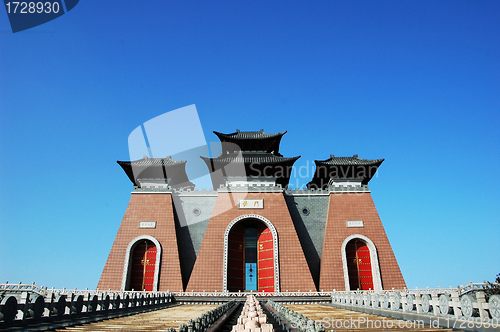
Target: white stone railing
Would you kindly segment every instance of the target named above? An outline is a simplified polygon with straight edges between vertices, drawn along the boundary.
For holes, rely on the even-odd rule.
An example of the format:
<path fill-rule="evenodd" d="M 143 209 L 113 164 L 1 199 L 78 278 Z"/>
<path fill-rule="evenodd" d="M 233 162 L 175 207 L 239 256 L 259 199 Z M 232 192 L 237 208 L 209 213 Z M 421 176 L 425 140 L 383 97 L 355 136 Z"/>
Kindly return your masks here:
<path fill-rule="evenodd" d="M 334 291 L 332 294 L 332 303 L 342 306 L 355 306 L 376 309 L 384 311 L 393 312 L 413 313 L 439 317 L 444 317 L 485 322 L 494 322 L 500 325 L 500 295 L 492 295 L 487 297 L 485 291 L 486 286 L 491 285 L 486 283 L 480 284 L 471 284 L 455 288 L 419 289 L 411 290 L 407 289 L 401 290 L 365 291 Z"/>
<path fill-rule="evenodd" d="M 86 316 L 84 320 L 93 321 L 95 317 L 104 316 L 122 315 L 128 312 L 141 312 L 151 310 L 155 307 L 170 306 L 173 302 L 173 298 L 170 292 L 148 292 L 85 290 L 49 289 L 31 284 L 7 284 L 0 284 L 0 324 L 12 324 L 50 321 L 72 317 L 76 318 Z"/>
<path fill-rule="evenodd" d="M 181 324 L 177 330 L 173 328 L 168 329 L 168 332 L 200 332 L 213 331 L 217 330 L 217 327 L 221 326 L 224 320 L 228 317 L 227 313 L 232 313 L 237 305 L 238 301 L 232 300 L 230 301 L 218 306 L 217 308 L 211 310 L 204 313 L 193 320 L 191 319 L 185 324 Z"/>
<path fill-rule="evenodd" d="M 107 293 L 108 294 L 119 294 L 123 295 L 144 294 L 152 294 L 156 295 L 161 294 L 173 294 L 169 291 L 164 292 L 156 291 L 157 292 L 149 291 L 117 291 L 94 289 L 96 290 L 90 290 L 87 288 L 83 290 L 75 288 L 76 289 L 68 289 L 64 288 L 60 289 L 51 288 L 35 285 L 35 283 L 29 284 L 24 284 L 20 283 L 16 284 L 4 283 L 6 284 L 0 284 L 0 295 L 3 293 L 15 294 L 16 293 L 29 292 L 36 293 L 43 296 L 47 296 L 52 294 L 57 295 L 67 295 L 71 294 L 78 295 L 91 295 Z"/>

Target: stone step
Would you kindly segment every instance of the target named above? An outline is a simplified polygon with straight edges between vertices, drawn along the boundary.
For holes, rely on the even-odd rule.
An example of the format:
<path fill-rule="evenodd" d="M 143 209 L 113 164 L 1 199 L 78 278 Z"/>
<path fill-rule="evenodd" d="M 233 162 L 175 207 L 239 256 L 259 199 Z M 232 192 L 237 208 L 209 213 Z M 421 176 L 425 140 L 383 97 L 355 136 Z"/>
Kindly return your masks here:
<path fill-rule="evenodd" d="M 333 330 L 340 332 L 352 332 L 361 331 L 365 332 L 372 331 L 382 331 L 387 330 L 396 332 L 401 331 L 436 332 L 453 331 L 452 329 L 434 328 L 427 326 L 418 325 L 412 322 L 394 319 L 368 314 L 316 304 L 306 304 L 302 305 L 284 305 L 288 308 L 299 313 L 308 318 L 322 323 L 325 327 L 325 331 Z"/>
<path fill-rule="evenodd" d="M 217 305 L 182 305 L 175 307 L 144 313 L 118 318 L 106 320 L 99 322 L 70 327 L 63 329 L 58 329 L 55 331 L 87 331 L 98 332 L 121 331 L 155 331 L 164 330 L 168 328 L 178 328 L 180 324 L 186 323 L 190 319 L 194 319 L 206 312 L 217 307 Z"/>

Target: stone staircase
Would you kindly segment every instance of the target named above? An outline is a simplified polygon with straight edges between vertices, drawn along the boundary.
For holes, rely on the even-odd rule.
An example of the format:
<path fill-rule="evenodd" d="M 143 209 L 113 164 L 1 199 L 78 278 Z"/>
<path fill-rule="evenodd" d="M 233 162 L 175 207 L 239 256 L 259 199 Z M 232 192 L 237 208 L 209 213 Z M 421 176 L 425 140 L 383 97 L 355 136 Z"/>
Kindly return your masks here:
<path fill-rule="evenodd" d="M 206 312 L 217 307 L 217 305 L 182 305 L 175 307 L 118 318 L 106 320 L 94 323 L 79 325 L 62 329 L 57 329 L 54 331 L 87 331 L 98 332 L 121 331 L 164 331 L 168 328 L 178 328 L 180 324 L 185 323 L 190 319 L 194 319 Z"/>
<path fill-rule="evenodd" d="M 373 315 L 342 309 L 327 306 L 318 304 L 303 304 L 301 305 L 283 305 L 286 307 L 310 319 L 317 321 L 322 322 L 326 331 L 347 332 L 351 332 L 362 331 L 366 332 L 371 331 L 402 331 L 435 332 L 453 331 L 452 329 L 434 328 L 427 326 L 418 325 L 412 322 L 399 320 Z"/>

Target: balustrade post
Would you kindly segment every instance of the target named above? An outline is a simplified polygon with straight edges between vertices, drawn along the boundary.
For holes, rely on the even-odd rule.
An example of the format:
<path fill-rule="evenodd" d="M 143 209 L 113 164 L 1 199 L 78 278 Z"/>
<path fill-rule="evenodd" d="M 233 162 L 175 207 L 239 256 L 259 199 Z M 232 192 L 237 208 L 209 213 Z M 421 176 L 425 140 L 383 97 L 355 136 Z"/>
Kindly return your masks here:
<path fill-rule="evenodd" d="M 488 314 L 485 309 L 486 302 L 485 297 L 485 293 L 482 291 L 478 291 L 476 294 L 477 303 L 480 316 L 481 320 L 486 320 L 484 319 L 489 318 Z"/>
<path fill-rule="evenodd" d="M 433 310 L 433 314 L 436 316 L 438 316 L 440 314 L 439 301 L 439 294 L 435 292 L 431 292 L 430 297 L 431 295 L 431 301 Z"/>
<path fill-rule="evenodd" d="M 451 290 L 451 300 L 454 313 L 454 316 L 457 318 L 463 316 L 462 310 L 461 309 L 461 305 L 458 291 L 456 290 Z"/>
<path fill-rule="evenodd" d="M 91 293 L 87 292 L 83 295 L 83 304 L 81 312 L 84 313 L 89 312 L 90 298 L 90 294 Z"/>
<path fill-rule="evenodd" d="M 402 311 L 405 312 L 411 311 L 412 310 L 408 308 L 408 296 L 410 296 L 406 290 L 406 289 L 402 291 L 401 301 Z"/>
<path fill-rule="evenodd" d="M 46 299 L 46 304 L 48 301 L 48 305 L 46 305 L 48 312 L 47 316 L 49 316 L 50 317 L 55 315 L 55 304 L 56 306 L 55 300 L 55 296 L 52 290 L 50 293 L 48 293 L 48 295 Z"/>
<path fill-rule="evenodd" d="M 75 293 L 73 291 L 69 291 L 66 296 L 66 300 L 67 306 L 65 310 L 65 313 L 70 315 L 74 313 L 74 310 L 72 309 L 74 306 L 75 297 Z"/>
<path fill-rule="evenodd" d="M 392 291 L 390 294 L 389 292 L 389 304 L 388 309 L 393 310 L 395 310 L 395 295 Z"/>
<path fill-rule="evenodd" d="M 421 314 L 422 312 L 421 294 L 419 291 L 416 291 L 415 294 L 415 302 L 417 314 Z"/>
<path fill-rule="evenodd" d="M 33 316 L 29 314 L 30 307 L 29 309 L 30 301 L 30 296 L 28 292 L 22 292 L 20 299 L 19 305 L 23 305 L 22 306 L 20 317 L 22 321 L 26 320 L 28 317 Z"/>

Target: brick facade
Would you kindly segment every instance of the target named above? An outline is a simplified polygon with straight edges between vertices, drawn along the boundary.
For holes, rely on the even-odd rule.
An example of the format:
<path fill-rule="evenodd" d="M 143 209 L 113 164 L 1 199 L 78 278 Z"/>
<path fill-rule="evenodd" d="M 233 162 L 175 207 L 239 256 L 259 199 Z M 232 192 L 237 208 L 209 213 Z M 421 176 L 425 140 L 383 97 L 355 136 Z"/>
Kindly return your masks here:
<path fill-rule="evenodd" d="M 371 194 L 367 193 L 334 193 L 330 194 L 330 199 L 321 261 L 320 284 L 320 289 L 327 290 L 344 290 L 345 288 L 341 247 L 342 243 L 348 236 L 356 234 L 364 235 L 368 238 L 375 244 L 378 255 L 382 285 L 383 289 L 401 289 L 406 287 L 404 280 L 386 234 L 372 199 Z M 358 227 L 348 228 L 345 222 L 349 220 L 363 220 L 364 226 Z"/>
<path fill-rule="evenodd" d="M 174 290 L 177 291 L 183 289 L 178 251 L 173 209 L 171 193 L 133 193 L 114 242 L 98 284 L 98 289 L 105 289 L 120 290 L 122 282 L 127 247 L 134 239 L 140 236 L 150 236 L 158 240 L 162 248 L 161 252 L 160 273 L 158 284 L 158 291 Z M 152 229 L 148 228 L 139 228 L 140 221 L 156 221 L 156 228 Z"/>
<path fill-rule="evenodd" d="M 220 193 L 213 212 L 213 216 L 210 221 L 186 291 L 204 291 L 222 291 L 223 279 L 224 233 L 229 223 L 238 217 L 249 214 L 257 214 L 269 220 L 277 230 L 279 247 L 280 290 L 298 291 L 297 290 L 307 291 L 316 289 L 292 220 L 281 191 L 276 193 Z M 239 199 L 264 199 L 264 209 L 238 209 Z"/>

